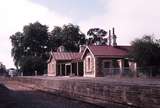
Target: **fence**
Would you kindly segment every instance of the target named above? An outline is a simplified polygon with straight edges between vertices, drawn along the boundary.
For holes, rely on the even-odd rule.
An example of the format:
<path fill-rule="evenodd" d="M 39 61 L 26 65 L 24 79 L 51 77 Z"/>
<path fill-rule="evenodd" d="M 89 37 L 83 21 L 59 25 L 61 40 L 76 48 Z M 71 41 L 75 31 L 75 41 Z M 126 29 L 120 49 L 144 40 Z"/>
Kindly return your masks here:
<path fill-rule="evenodd" d="M 109 68 L 105 69 L 104 74 L 104 76 L 118 76 L 129 77 L 133 77 L 135 73 L 130 70 L 129 67 L 125 67 L 121 69 L 119 68 Z"/>
<path fill-rule="evenodd" d="M 160 67 L 156 67 L 152 66 L 154 67 L 138 67 L 137 69 L 138 77 L 148 78 L 159 77 L 160 77 Z"/>
<path fill-rule="evenodd" d="M 136 71 L 131 70 L 129 67 L 125 67 L 121 69 L 119 68 L 109 68 L 105 69 L 104 74 L 104 76 L 114 76 L 129 77 L 136 77 L 145 78 L 160 77 L 160 67 L 156 68 L 158 67 L 137 67 Z"/>

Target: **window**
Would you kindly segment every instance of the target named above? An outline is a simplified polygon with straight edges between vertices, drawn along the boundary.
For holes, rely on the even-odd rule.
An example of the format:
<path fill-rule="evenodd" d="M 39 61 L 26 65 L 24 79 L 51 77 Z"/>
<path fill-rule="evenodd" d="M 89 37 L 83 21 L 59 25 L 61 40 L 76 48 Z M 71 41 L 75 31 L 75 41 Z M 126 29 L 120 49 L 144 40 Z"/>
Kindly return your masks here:
<path fill-rule="evenodd" d="M 110 62 L 108 61 L 104 61 L 103 64 L 103 68 L 110 68 Z"/>
<path fill-rule="evenodd" d="M 50 62 L 49 66 L 51 72 L 52 70 L 52 64 Z"/>
<path fill-rule="evenodd" d="M 52 71 L 55 71 L 55 67 L 53 66 L 55 66 L 52 62 Z"/>
<path fill-rule="evenodd" d="M 91 58 L 89 56 L 87 59 L 87 70 L 90 71 L 91 69 Z"/>
<path fill-rule="evenodd" d="M 88 70 L 90 70 L 90 66 L 91 62 L 90 58 L 88 58 Z"/>

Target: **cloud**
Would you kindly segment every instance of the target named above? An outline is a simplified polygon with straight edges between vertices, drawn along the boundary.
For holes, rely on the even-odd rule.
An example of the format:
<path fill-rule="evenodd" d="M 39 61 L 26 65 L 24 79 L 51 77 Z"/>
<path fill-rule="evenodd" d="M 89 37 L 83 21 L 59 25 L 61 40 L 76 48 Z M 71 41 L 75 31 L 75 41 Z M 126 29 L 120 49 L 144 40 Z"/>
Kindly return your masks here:
<path fill-rule="evenodd" d="M 104 29 L 107 30 L 113 27 L 113 25 L 116 29 L 116 33 L 118 37 L 118 44 L 129 44 L 131 40 L 132 40 L 138 37 L 142 37 L 145 34 L 155 34 L 159 39 L 160 25 L 160 15 L 159 11 L 160 9 L 160 5 L 159 7 L 160 1 L 158 0 L 98 0 L 102 6 L 103 12 L 100 14 L 89 14 L 90 16 L 85 19 L 77 18 L 82 20 L 76 21 L 76 22 L 81 28 L 84 33 L 86 33 L 89 28 L 95 27 L 99 27 Z M 13 61 L 10 55 L 11 45 L 9 38 L 9 36 L 13 34 L 18 31 L 22 31 L 23 26 L 27 24 L 32 22 L 39 21 L 43 24 L 44 24 L 48 25 L 51 30 L 54 25 L 58 25 L 60 26 L 64 24 L 66 24 L 70 22 L 75 21 L 74 17 L 68 16 L 62 15 L 64 14 L 57 13 L 57 11 L 49 9 L 45 6 L 34 3 L 29 0 L 2 0 L 0 3 L 0 11 L 1 15 L 0 26 L 0 61 L 2 61 L 8 67 L 12 67 L 13 65 Z M 86 8 L 86 12 L 84 12 L 83 16 L 85 16 L 85 13 L 90 12 Z M 88 8 L 90 8 L 89 4 L 90 5 L 93 5 L 89 3 Z M 80 7 L 78 8 L 82 8 L 84 7 Z"/>
<path fill-rule="evenodd" d="M 51 10 L 53 10 L 59 13 L 59 14 L 67 16 L 72 18 L 74 22 L 85 20 L 89 18 L 90 18 L 90 16 L 96 15 L 100 15 L 104 13 L 104 8 L 102 6 L 101 2 L 98 1 L 100 0 L 29 0 L 31 1 L 41 5 L 44 6 L 48 7 Z"/>
<path fill-rule="evenodd" d="M 157 37 L 158 38 L 160 30 L 160 12 L 159 14 L 160 6 L 159 8 L 160 1 L 158 0 L 107 0 L 100 0 L 104 5 L 105 9 L 106 7 L 106 11 L 103 15 L 99 16 L 94 16 L 88 20 L 80 22 L 79 25 L 84 28 L 81 28 L 85 31 L 92 27 L 100 27 L 105 29 L 109 29 L 114 26 L 116 28 L 116 32 L 118 37 L 118 43 L 121 44 L 129 44 L 130 42 L 131 41 L 138 37 L 142 37 L 145 34 L 155 34 Z"/>
<path fill-rule="evenodd" d="M 0 26 L 0 61 L 4 63 L 3 64 L 7 65 L 7 67 L 13 67 L 13 61 L 10 55 L 11 55 L 11 43 L 9 39 L 10 35 L 11 35 L 18 31 L 22 31 L 24 25 L 37 21 L 39 21 L 43 24 L 50 26 L 50 30 L 54 25 L 64 25 L 62 24 L 71 22 L 72 19 L 70 19 L 66 17 L 58 15 L 56 12 L 52 11 L 47 8 L 37 4 L 35 4 L 27 0 L 4 0 L 0 2 L 0 11 L 1 15 Z"/>

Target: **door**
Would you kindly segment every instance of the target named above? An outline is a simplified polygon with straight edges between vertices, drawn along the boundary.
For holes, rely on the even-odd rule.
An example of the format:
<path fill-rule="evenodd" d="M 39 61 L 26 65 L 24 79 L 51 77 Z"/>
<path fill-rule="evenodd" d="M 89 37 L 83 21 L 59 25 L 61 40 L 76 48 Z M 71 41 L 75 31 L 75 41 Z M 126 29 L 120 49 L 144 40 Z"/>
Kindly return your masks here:
<path fill-rule="evenodd" d="M 69 76 L 71 71 L 71 65 L 66 65 L 66 76 Z"/>

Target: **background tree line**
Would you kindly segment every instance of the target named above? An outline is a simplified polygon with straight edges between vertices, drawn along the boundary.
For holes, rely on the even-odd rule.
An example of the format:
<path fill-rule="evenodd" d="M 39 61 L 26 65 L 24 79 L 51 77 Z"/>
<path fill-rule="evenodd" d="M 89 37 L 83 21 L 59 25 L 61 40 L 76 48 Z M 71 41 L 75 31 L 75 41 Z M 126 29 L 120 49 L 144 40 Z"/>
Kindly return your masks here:
<path fill-rule="evenodd" d="M 138 66 L 145 70 L 146 72 L 144 73 L 151 72 L 153 73 L 149 73 L 153 75 L 151 76 L 155 76 L 160 75 L 160 39 L 156 39 L 154 36 L 150 35 L 146 35 L 141 38 L 136 39 L 133 41 L 131 43 L 132 48 L 129 55 L 129 58 L 136 62 L 137 62 Z"/>
<path fill-rule="evenodd" d="M 0 63 L 0 76 L 4 76 L 6 73 L 6 69 L 5 65 L 1 62 Z"/>
<path fill-rule="evenodd" d="M 47 62 L 49 57 L 50 51 L 56 51 L 59 46 L 63 45 L 66 49 L 67 52 L 77 52 L 79 49 L 79 45 L 93 45 L 91 44 L 98 45 L 108 45 L 108 37 L 106 38 L 107 33 L 105 30 L 98 28 L 92 28 L 87 31 L 88 39 L 82 31 L 81 33 L 80 27 L 77 25 L 70 24 L 61 26 L 55 26 L 51 32 L 48 31 L 48 27 L 47 25 L 43 25 L 38 22 L 34 22 L 36 23 L 30 23 L 29 25 L 25 25 L 22 32 L 17 32 L 11 36 L 10 37 L 12 45 L 11 55 L 12 55 L 14 62 L 15 65 L 18 70 L 22 71 L 24 75 L 34 75 L 36 71 L 38 75 L 46 74 L 47 72 Z M 131 43 L 132 49 L 129 54 L 129 58 L 138 63 L 138 65 L 144 67 L 151 66 L 160 67 L 160 40 L 156 39 L 152 36 L 145 36 L 142 38 L 136 39 Z"/>
<path fill-rule="evenodd" d="M 12 55 L 14 62 L 15 65 L 18 70 L 22 71 L 24 75 L 33 75 L 36 73 L 39 75 L 46 74 L 47 72 L 47 61 L 49 57 L 50 51 L 56 51 L 59 46 L 63 45 L 69 53 L 70 52 L 72 51 L 75 52 L 79 50 L 79 45 L 87 44 L 90 45 L 95 43 L 104 44 L 105 44 L 106 40 L 101 37 L 103 37 L 108 33 L 102 29 L 97 28 L 93 28 L 89 30 L 87 34 L 91 37 L 88 40 L 85 35 L 85 34 L 81 32 L 79 26 L 71 24 L 65 25 L 63 27 L 57 26 L 55 26 L 51 32 L 48 31 L 48 27 L 47 25 L 43 25 L 38 22 L 34 22 L 36 23 L 30 23 L 29 25 L 25 25 L 23 28 L 23 32 L 17 32 L 11 36 L 10 37 L 12 45 L 11 55 Z"/>

